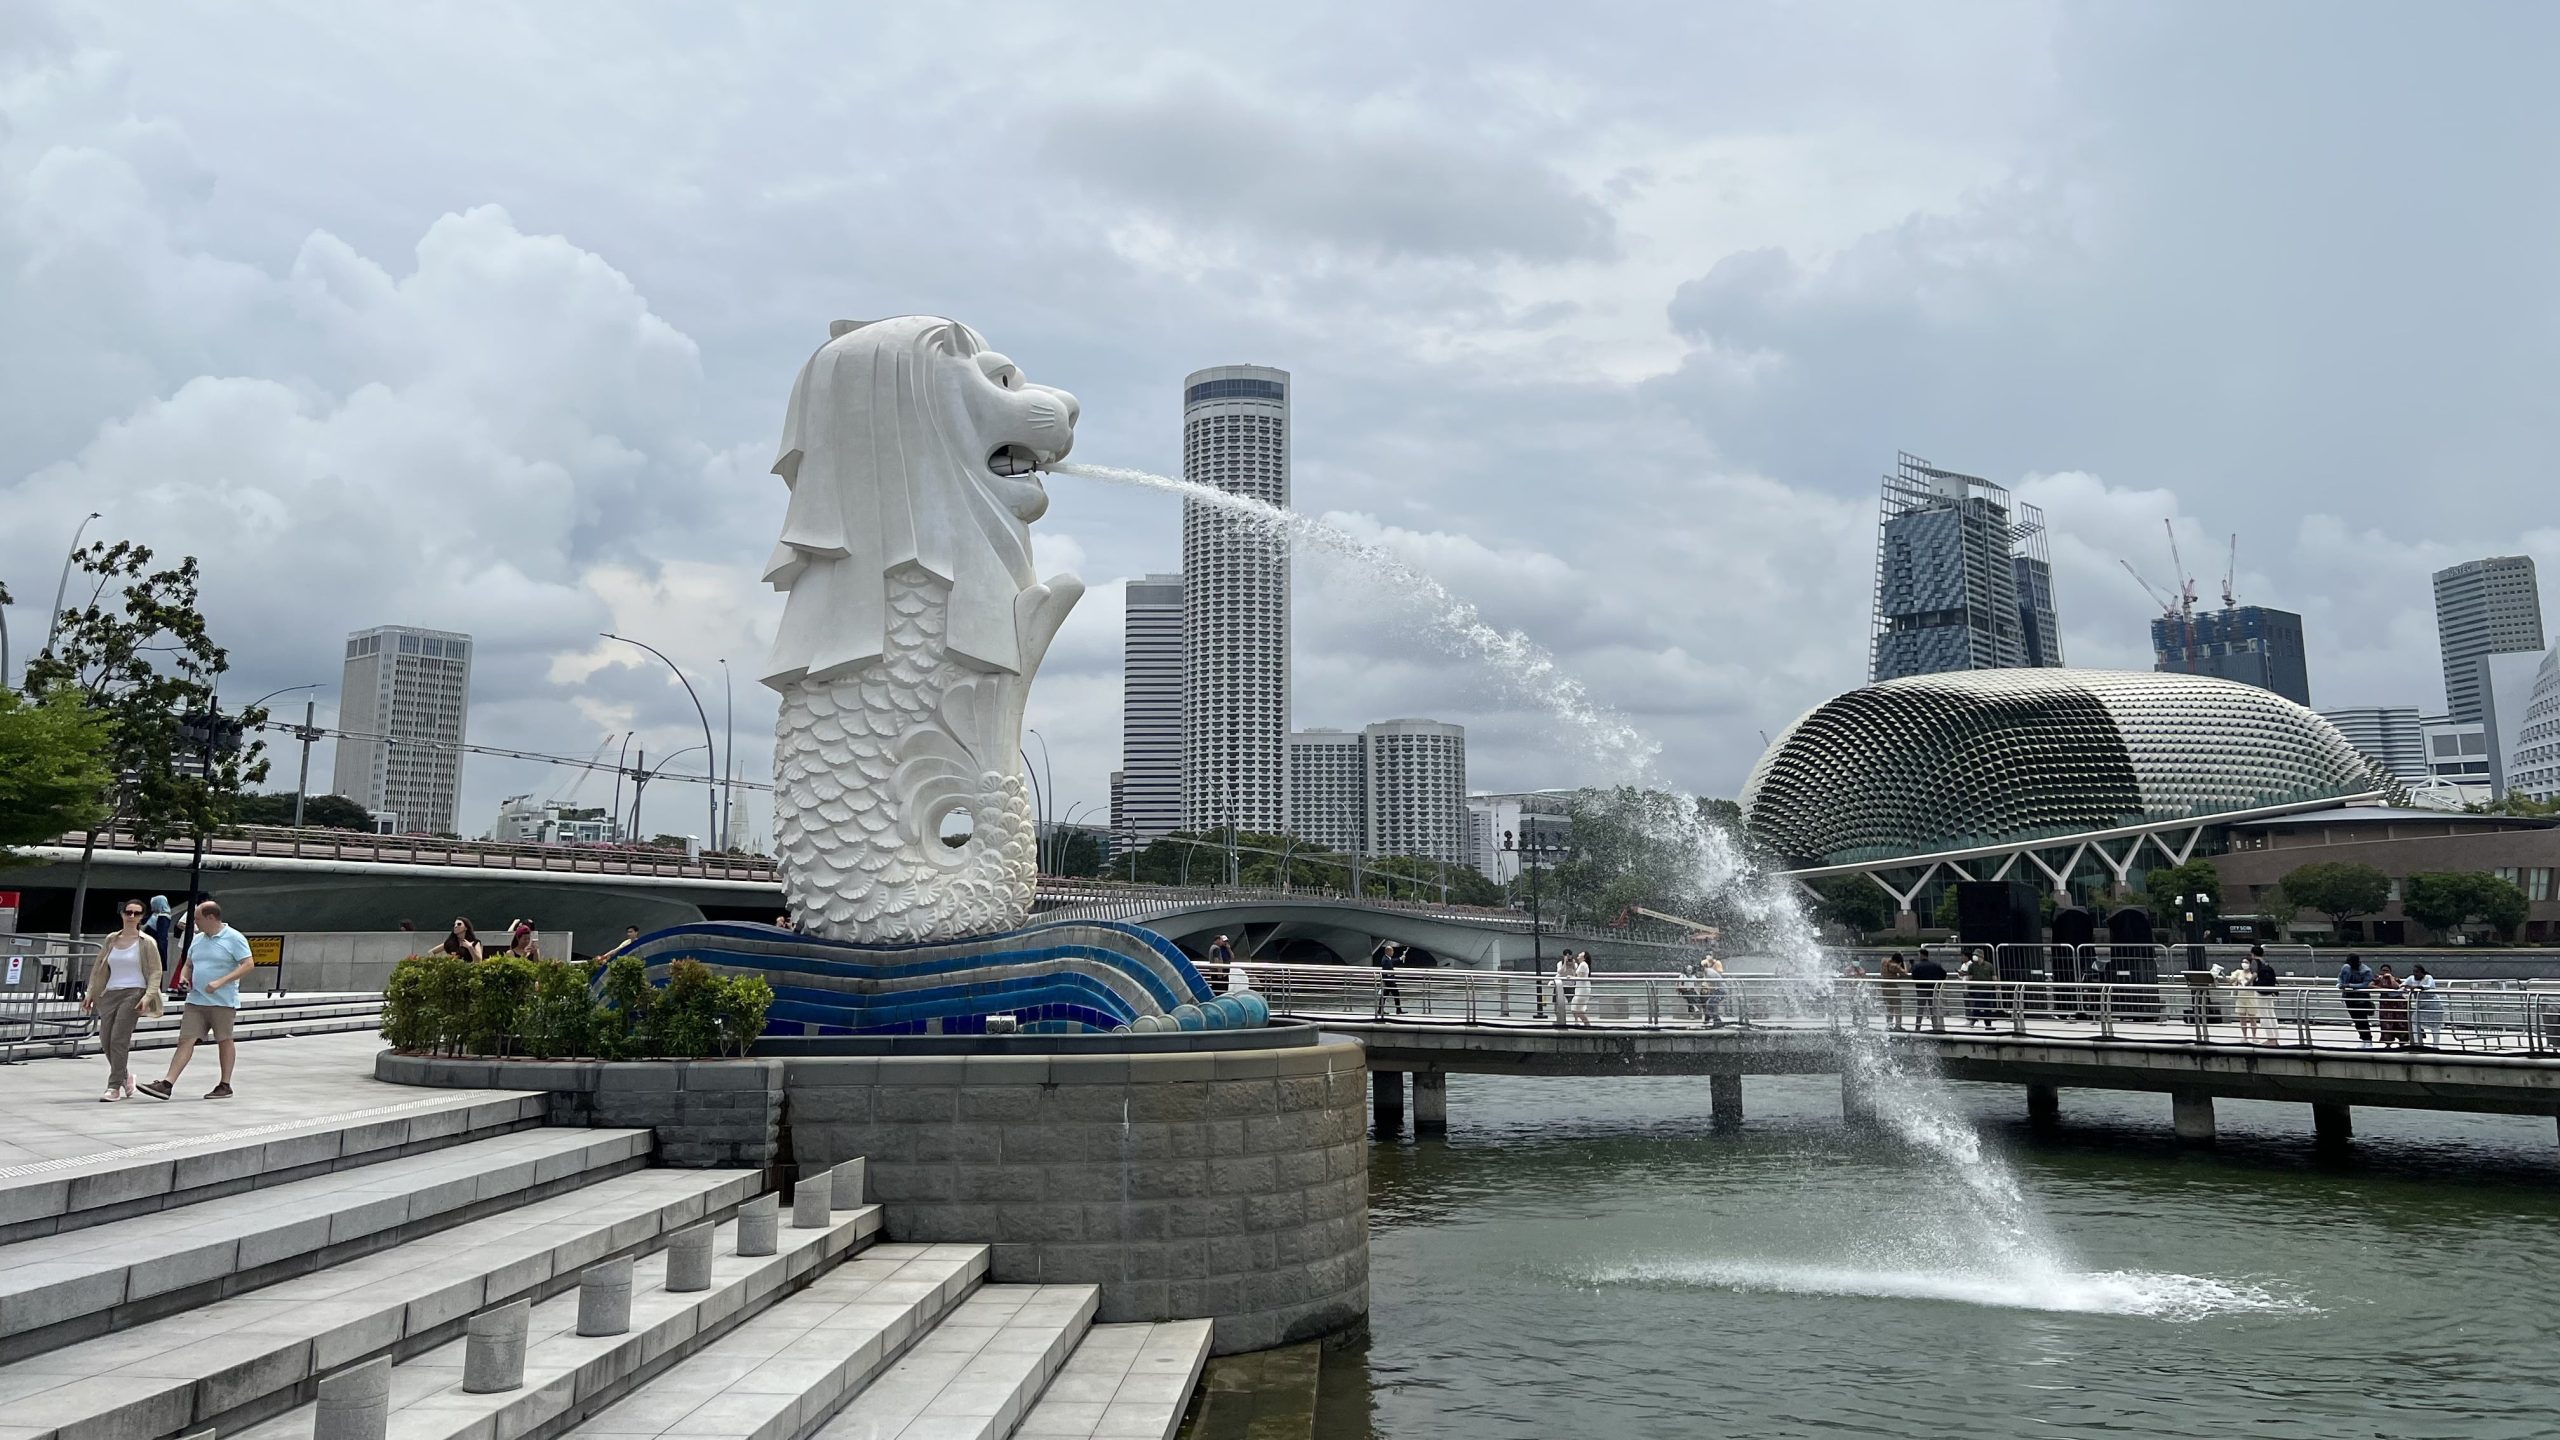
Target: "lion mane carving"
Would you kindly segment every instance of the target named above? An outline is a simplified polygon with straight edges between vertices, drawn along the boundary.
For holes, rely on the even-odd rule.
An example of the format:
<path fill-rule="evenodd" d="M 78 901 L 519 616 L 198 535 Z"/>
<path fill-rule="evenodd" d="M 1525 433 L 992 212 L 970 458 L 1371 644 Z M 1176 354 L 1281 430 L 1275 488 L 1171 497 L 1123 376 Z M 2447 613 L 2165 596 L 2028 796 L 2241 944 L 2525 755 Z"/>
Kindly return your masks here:
<path fill-rule="evenodd" d="M 951 939 L 1016 928 L 1027 920 L 1036 880 L 1036 834 L 1019 755 L 1027 686 L 1083 585 L 1071 574 L 1037 579 L 1028 528 L 1048 507 L 1037 469 L 1067 455 L 1080 409 L 1069 393 L 1030 382 L 971 328 L 943 318 L 916 316 L 837 324 L 796 378 L 774 470 L 791 492 L 784 527 L 764 576 L 787 600 L 764 681 L 782 695 L 775 760 L 776 845 L 787 903 L 804 932 L 869 943 Z"/>

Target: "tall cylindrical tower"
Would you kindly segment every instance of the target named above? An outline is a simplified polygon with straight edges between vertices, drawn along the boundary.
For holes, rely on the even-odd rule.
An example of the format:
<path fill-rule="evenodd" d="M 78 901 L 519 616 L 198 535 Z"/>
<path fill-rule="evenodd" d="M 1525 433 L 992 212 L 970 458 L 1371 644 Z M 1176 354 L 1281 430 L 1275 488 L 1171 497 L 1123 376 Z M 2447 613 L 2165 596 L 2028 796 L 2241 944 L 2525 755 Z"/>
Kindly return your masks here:
<path fill-rule="evenodd" d="M 1184 648 L 1183 765 L 1184 829 L 1196 832 L 1229 825 L 1256 831 L 1280 831 L 1287 825 L 1287 743 L 1290 709 L 1290 571 L 1286 548 L 1236 516 L 1192 501 L 1184 506 L 1183 615 Z M 1186 377 L 1184 393 L 1185 478 L 1286 508 L 1290 501 L 1288 372 L 1267 366 L 1233 365 L 1204 368 Z"/>

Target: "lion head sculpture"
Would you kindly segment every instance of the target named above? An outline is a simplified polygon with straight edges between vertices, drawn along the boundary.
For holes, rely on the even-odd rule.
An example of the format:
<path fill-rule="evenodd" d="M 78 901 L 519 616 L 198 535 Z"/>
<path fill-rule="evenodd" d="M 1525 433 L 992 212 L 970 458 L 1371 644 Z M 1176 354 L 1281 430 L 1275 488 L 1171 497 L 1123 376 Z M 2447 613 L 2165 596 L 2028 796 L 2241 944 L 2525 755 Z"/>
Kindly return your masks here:
<path fill-rule="evenodd" d="M 889 572 L 911 562 L 949 583 L 946 651 L 969 667 L 1029 676 L 1048 637 L 1026 633 L 1020 598 L 1038 587 L 1027 526 L 1047 510 L 1048 496 L 1035 470 L 1067 455 L 1080 409 L 1071 394 L 1026 381 L 1018 368 L 967 326 L 940 317 L 908 316 L 869 322 L 835 322 L 830 339 L 804 364 L 794 385 L 775 471 L 791 490 L 784 528 L 764 578 L 789 597 L 764 682 L 774 687 L 834 677 L 884 653 Z"/>

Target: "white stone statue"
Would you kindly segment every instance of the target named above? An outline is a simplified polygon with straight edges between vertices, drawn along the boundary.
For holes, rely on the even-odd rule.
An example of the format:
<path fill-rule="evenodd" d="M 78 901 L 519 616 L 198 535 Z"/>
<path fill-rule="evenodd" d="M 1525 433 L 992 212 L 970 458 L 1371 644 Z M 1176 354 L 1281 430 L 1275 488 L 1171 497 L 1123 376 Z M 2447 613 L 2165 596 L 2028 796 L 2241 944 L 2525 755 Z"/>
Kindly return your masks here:
<path fill-rule="evenodd" d="M 775 758 L 775 843 L 788 907 L 804 932 L 878 943 L 957 938 L 1016 928 L 1027 920 L 1036 883 L 1035 830 L 1019 753 L 1027 687 L 1083 585 L 1074 575 L 1036 578 L 1028 527 L 1049 504 L 1036 468 L 1067 455 L 1080 407 L 1066 391 L 1033 384 L 968 326 L 935 316 L 839 323 L 797 376 L 774 469 L 791 489 L 787 517 L 765 578 L 788 597 L 765 682 L 782 694 Z"/>

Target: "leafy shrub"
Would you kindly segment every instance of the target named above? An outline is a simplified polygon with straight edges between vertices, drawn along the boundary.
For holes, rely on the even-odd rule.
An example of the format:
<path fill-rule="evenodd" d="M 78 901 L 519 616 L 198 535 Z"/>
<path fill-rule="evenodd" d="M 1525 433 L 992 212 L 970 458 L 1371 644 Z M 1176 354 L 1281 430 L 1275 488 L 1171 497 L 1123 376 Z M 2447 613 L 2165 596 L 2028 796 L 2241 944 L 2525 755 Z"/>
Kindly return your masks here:
<path fill-rule="evenodd" d="M 520 1034 L 525 1014 L 536 991 L 539 974 L 536 961 L 503 954 L 469 966 L 472 992 L 465 1032 L 465 1046 L 472 1054 L 507 1055 Z"/>
<path fill-rule="evenodd" d="M 532 996 L 523 1018 L 520 1032 L 528 1053 L 544 1060 L 591 1054 L 594 1006 L 590 993 L 592 967 L 566 960 L 539 964 Z"/>
<path fill-rule="evenodd" d="M 770 983 L 762 976 L 733 976 L 722 980 L 718 1004 L 718 1022 L 721 1053 L 743 1057 L 763 1032 L 775 995 Z"/>
<path fill-rule="evenodd" d="M 385 986 L 384 1039 L 403 1051 L 487 1054 L 526 1053 L 542 1058 L 687 1058 L 745 1054 L 762 1030 L 774 993 L 761 976 L 720 977 L 693 959 L 676 962 L 663 989 L 649 984 L 645 963 L 633 956 L 616 957 L 601 969 L 572 961 L 537 961 L 503 955 L 476 963 L 437 952 L 400 961 Z"/>

